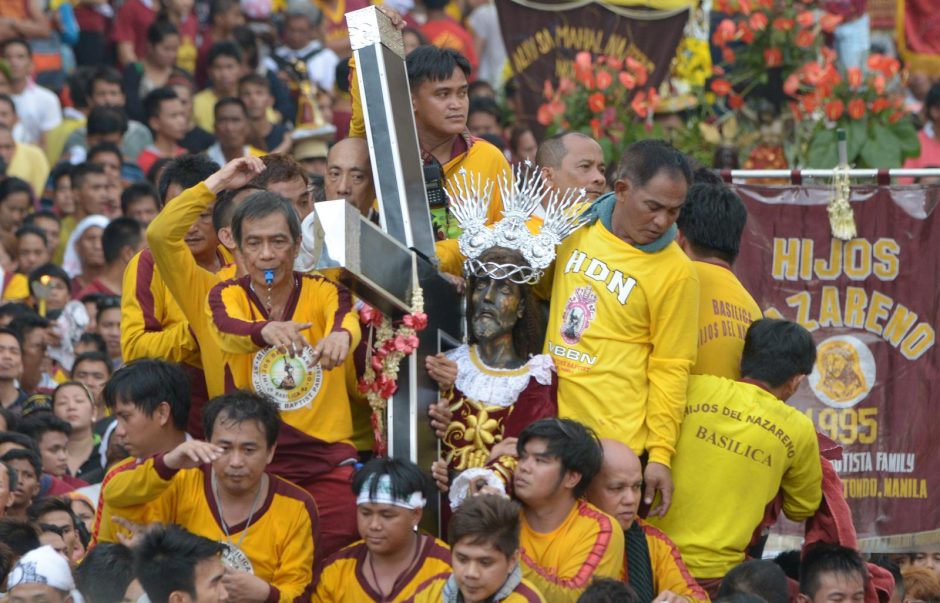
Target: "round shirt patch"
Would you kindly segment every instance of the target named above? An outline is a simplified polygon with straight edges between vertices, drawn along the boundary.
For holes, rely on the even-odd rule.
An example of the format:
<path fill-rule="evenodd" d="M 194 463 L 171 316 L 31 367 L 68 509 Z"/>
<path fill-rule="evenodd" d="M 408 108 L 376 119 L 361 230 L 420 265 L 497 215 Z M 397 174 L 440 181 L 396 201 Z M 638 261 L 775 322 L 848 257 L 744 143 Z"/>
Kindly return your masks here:
<path fill-rule="evenodd" d="M 300 356 L 290 356 L 275 348 L 266 348 L 256 353 L 253 364 L 252 380 L 255 391 L 271 397 L 276 403 L 281 411 L 292 411 L 309 405 L 319 392 L 322 386 L 323 374 L 321 366 L 313 363 L 313 349 L 307 346 Z"/>
<path fill-rule="evenodd" d="M 219 541 L 224 547 L 221 557 L 221 560 L 225 568 L 246 573 L 253 574 L 253 567 L 249 559 L 240 549 L 225 541 Z"/>

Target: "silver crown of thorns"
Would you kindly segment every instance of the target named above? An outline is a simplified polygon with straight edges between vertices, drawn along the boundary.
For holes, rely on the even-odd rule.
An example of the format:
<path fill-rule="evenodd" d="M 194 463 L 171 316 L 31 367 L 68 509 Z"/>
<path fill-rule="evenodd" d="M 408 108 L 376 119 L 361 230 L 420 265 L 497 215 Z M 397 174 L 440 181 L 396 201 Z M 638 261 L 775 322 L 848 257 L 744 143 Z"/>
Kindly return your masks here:
<path fill-rule="evenodd" d="M 449 182 L 446 190 L 451 210 L 463 231 L 459 239 L 460 252 L 466 257 L 465 268 L 468 275 L 481 276 L 523 284 L 535 284 L 555 258 L 556 248 L 561 241 L 585 223 L 581 216 L 586 195 L 585 189 L 572 189 L 562 192 L 551 189 L 541 175 L 541 170 L 529 161 L 515 166 L 509 174 L 503 173 L 498 176 L 498 184 L 503 204 L 502 219 L 491 226 L 486 224 L 490 199 L 495 185 L 490 179 L 484 180 L 480 174 L 461 169 Z M 528 265 L 522 266 L 479 261 L 479 256 L 490 247 L 502 247 L 517 250 L 522 254 Z M 545 216 L 539 233 L 533 234 L 526 224 L 537 208 L 544 205 Z"/>

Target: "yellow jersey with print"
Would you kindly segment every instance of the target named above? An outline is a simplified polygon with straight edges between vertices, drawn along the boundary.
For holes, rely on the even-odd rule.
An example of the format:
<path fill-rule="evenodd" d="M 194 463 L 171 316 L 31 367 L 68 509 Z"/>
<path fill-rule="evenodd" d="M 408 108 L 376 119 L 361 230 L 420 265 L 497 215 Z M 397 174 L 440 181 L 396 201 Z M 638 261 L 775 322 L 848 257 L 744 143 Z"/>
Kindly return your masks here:
<path fill-rule="evenodd" d="M 691 374 L 704 374 L 736 379 L 740 377 L 740 365 L 746 333 L 751 323 L 763 317 L 757 303 L 729 268 L 724 265 L 703 261 L 694 261 L 693 264 L 698 274 L 700 289 L 698 341 L 697 359 L 691 370 Z"/>
<path fill-rule="evenodd" d="M 802 521 L 813 515 L 820 504 L 822 472 L 815 426 L 805 414 L 789 406 L 755 383 L 702 375 L 690 377 L 687 402 L 677 450 L 672 463 L 672 477 L 675 488 L 670 509 L 665 517 L 649 517 L 649 523 L 665 532 L 678 547 L 689 570 L 698 579 L 719 578 L 745 559 L 745 552 L 755 529 L 763 518 L 765 506 L 782 492 L 784 515 L 795 521 Z"/>
<path fill-rule="evenodd" d="M 577 500 L 562 524 L 552 532 L 544 533 L 537 532 L 530 527 L 523 512 L 520 539 L 520 560 L 524 578 L 531 582 L 547 601 L 554 603 L 575 603 L 580 595 L 590 584 L 593 579 L 602 577 L 618 579 L 622 571 L 625 547 L 623 531 L 614 519 L 586 501 Z"/>
<path fill-rule="evenodd" d="M 130 483 L 122 492 L 102 490 L 105 501 L 118 511 L 126 504 L 136 505 L 143 504 L 148 508 L 150 521 L 178 524 L 193 533 L 224 544 L 223 561 L 229 568 L 252 573 L 271 585 L 268 601 L 290 602 L 308 599 L 312 592 L 315 543 L 318 537 L 318 516 L 315 502 L 307 492 L 289 482 L 269 473 L 267 493 L 250 519 L 235 525 L 223 527 L 222 515 L 217 503 L 211 482 L 211 465 L 182 470 L 170 469 L 163 461 L 165 455 L 159 454 L 135 465 L 125 473 Z"/>
<path fill-rule="evenodd" d="M 696 358 L 696 329 L 698 322 L 699 284 L 691 262 L 674 241 L 658 252 L 649 253 L 620 240 L 598 220 L 569 236 L 559 247 L 553 270 L 547 272 L 536 288 L 543 298 L 552 299 L 544 351 L 552 356 L 558 370 L 558 416 L 575 419 L 594 429 L 600 437 L 616 439 L 630 446 L 638 455 L 648 450 L 650 461 L 669 465 L 679 430 L 689 371 Z"/>
<path fill-rule="evenodd" d="M 418 552 L 418 559 L 409 571 L 398 578 L 389 593 L 379 593 L 366 577 L 369 571 L 367 555 L 368 551 L 364 541 L 359 541 L 342 549 L 327 560 L 312 599 L 312 603 L 359 603 L 369 601 L 385 603 L 400 603 L 406 601 L 414 595 L 418 587 L 434 576 L 451 571 L 451 554 L 448 546 L 443 542 L 429 535 L 422 534 Z"/>

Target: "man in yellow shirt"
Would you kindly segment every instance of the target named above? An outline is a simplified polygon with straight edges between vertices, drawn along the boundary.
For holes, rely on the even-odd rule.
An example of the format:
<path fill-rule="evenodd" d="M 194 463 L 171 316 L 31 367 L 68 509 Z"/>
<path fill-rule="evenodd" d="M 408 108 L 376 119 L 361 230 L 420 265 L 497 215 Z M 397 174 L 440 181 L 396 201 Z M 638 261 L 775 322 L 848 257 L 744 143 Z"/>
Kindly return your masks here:
<path fill-rule="evenodd" d="M 542 419 L 530 425 L 520 434 L 517 444 L 519 460 L 513 476 L 513 494 L 523 504 L 520 543 L 520 556 L 523 577 L 530 581 L 548 601 L 555 603 L 575 602 L 594 577 L 619 578 L 622 571 L 624 554 L 624 534 L 613 518 L 581 498 L 602 465 L 602 451 L 595 435 L 583 425 L 569 419 Z"/>
<path fill-rule="evenodd" d="M 605 439 L 601 441 L 603 449 L 603 462 L 601 470 L 592 481 L 587 493 L 588 500 L 617 520 L 624 532 L 626 545 L 625 564 L 622 578 L 639 594 L 641 600 L 675 603 L 690 603 L 694 601 L 708 601 L 708 596 L 689 573 L 675 544 L 662 532 L 638 517 L 637 513 L 642 496 L 643 480 L 641 461 L 627 445 L 615 440 Z"/>
<path fill-rule="evenodd" d="M 672 507 L 664 517 L 651 517 L 649 522 L 666 533 L 678 546 L 692 575 L 711 594 L 716 594 L 722 577 L 742 560 L 753 533 L 763 518 L 766 505 L 782 491 L 784 515 L 797 522 L 813 516 L 822 498 L 822 474 L 817 437 L 812 421 L 803 413 L 785 403 L 815 366 L 816 350 L 811 334 L 798 324 L 782 320 L 761 319 L 753 323 L 747 332 L 741 366 L 741 382 L 708 375 L 690 377 L 685 413 L 673 465 L 675 488 Z"/>
<path fill-rule="evenodd" d="M 484 182 L 489 179 L 495 183 L 501 174 L 508 176 L 509 164 L 502 152 L 490 143 L 472 136 L 467 129 L 467 119 L 469 108 L 468 83 L 471 67 L 466 57 L 453 50 L 426 45 L 420 47 L 407 56 L 407 68 L 418 138 L 425 167 L 438 169 L 443 183 L 454 178 L 463 170 L 480 175 Z M 445 203 L 431 208 L 432 219 L 438 239 L 454 239 L 460 234 L 457 222 Z M 349 137 L 365 137 L 365 128 L 358 82 L 354 60 L 350 59 L 353 103 Z M 499 187 L 494 187 L 488 213 L 488 224 L 501 219 L 502 203 Z"/>
<path fill-rule="evenodd" d="M 232 41 L 220 41 L 213 44 L 208 53 L 207 58 L 208 74 L 212 85 L 201 91 L 193 97 L 193 117 L 196 125 L 213 134 L 215 117 L 214 111 L 216 103 L 221 99 L 228 97 L 238 97 L 238 81 L 243 74 L 242 53 L 238 45 Z"/>
<path fill-rule="evenodd" d="M 740 364 L 746 331 L 752 322 L 762 317 L 759 306 L 732 272 L 732 266 L 738 254 L 741 238 L 747 219 L 747 210 L 740 198 L 727 186 L 722 183 L 697 182 L 690 189 L 676 223 L 679 231 L 676 241 L 693 262 L 698 276 L 700 288 L 697 360 L 690 374 L 707 374 L 736 379 L 740 376 Z"/>
<path fill-rule="evenodd" d="M 219 541 L 224 547 L 222 558 L 227 570 L 223 583 L 228 591 L 253 602 L 308 600 L 312 592 L 314 553 L 318 524 L 316 505 L 307 492 L 265 470 L 273 458 L 280 424 L 277 407 L 269 398 L 239 390 L 212 400 L 205 410 L 204 431 L 209 441 L 188 440 L 170 451 L 147 459 L 127 472 L 135 484 L 118 495 L 112 490 L 102 491 L 106 502 L 118 513 L 124 504 L 143 505 L 149 508 L 151 521 L 178 524 L 195 534 Z"/>
<path fill-rule="evenodd" d="M 663 141 L 646 139 L 627 148 L 621 159 L 614 191 L 598 198 L 584 215 L 594 222 L 575 232 L 560 244 L 553 272 L 547 272 L 537 286 L 540 297 L 551 300 L 545 351 L 553 356 L 558 372 L 558 415 L 584 422 L 602 437 L 616 439 L 629 445 L 639 456 L 647 452 L 645 503 L 652 504 L 654 491 L 661 493 L 661 502 L 652 513 L 663 513 L 668 509 L 672 487 L 669 468 L 679 430 L 689 371 L 696 358 L 696 334 L 699 291 L 696 274 L 689 260 L 675 242 L 675 223 L 693 177 L 687 157 Z"/>
<path fill-rule="evenodd" d="M 13 150 L 11 155 L 3 151 L 10 145 L 6 139 L 6 135 L 0 132 L 0 153 L 7 165 L 6 175 L 20 178 L 26 181 L 32 186 L 34 197 L 39 198 L 44 194 L 46 183 L 50 170 L 50 165 L 42 149 L 35 145 L 13 140 L 13 130 L 18 122 L 18 118 L 14 101 L 9 95 L 0 94 L 0 126 L 9 129 Z"/>
<path fill-rule="evenodd" d="M 105 500 L 134 488 L 134 480 L 128 472 L 142 459 L 171 450 L 187 439 L 186 426 L 190 403 L 188 377 L 178 365 L 154 359 L 142 359 L 129 364 L 114 373 L 105 385 L 103 396 L 117 423 L 112 437 L 116 437 L 131 456 L 110 469 L 102 482 L 102 495 L 99 500 L 93 532 L 93 542 L 118 542 L 118 532 L 128 533 L 113 521 L 114 510 Z M 150 520 L 146 506 L 125 504 L 117 515 L 135 523 L 148 523 Z"/>

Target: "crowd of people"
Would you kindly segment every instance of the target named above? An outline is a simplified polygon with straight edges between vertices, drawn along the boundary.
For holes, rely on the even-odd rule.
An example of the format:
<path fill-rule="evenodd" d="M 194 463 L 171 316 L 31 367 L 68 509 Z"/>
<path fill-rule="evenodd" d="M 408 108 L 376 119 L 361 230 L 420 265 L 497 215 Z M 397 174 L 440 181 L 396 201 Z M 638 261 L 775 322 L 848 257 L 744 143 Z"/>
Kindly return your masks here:
<path fill-rule="evenodd" d="M 628 602 L 940 601 L 940 549 L 900 555 L 862 557 L 851 525 L 826 520 L 846 503 L 810 418 L 786 403 L 815 367 L 813 336 L 797 323 L 767 317 L 732 272 L 748 214 L 740 198 L 715 175 L 663 140 L 637 141 L 610 167 L 597 140 L 576 131 L 538 139 L 538 131 L 506 120 L 517 101 L 513 83 L 504 84 L 505 52 L 493 3 L 473 1 L 460 11 L 442 0 L 385 2 L 385 11 L 403 32 L 416 128 L 427 178 L 432 169 L 452 198 L 430 207 L 440 270 L 466 299 L 464 345 L 419 360 L 441 391 L 426 420 L 441 442 L 442 458 L 431 467 L 375 456 L 371 410 L 358 385 L 372 358 L 368 307 L 326 271 L 298 270 L 298 256 L 315 244 L 317 222 L 308 219 L 319 200 L 346 199 L 367 221 L 380 222 L 357 75 L 343 14 L 367 2 L 147 1 L 48 6 L 29 0 L 0 14 L 0 268 L 0 601 L 58 603 L 269 601 Z M 767 535 L 780 513 L 807 526 L 804 549 L 761 560 Z M 40 44 L 56 31 L 69 42 L 75 69 L 49 63 Z M 940 121 L 940 86 L 924 95 L 924 157 Z M 473 225 L 452 205 L 484 191 L 483 212 Z M 441 499 L 440 535 L 422 529 L 428 501 Z M 559 202 L 578 207 L 579 228 L 559 228 Z M 523 218 L 517 211 L 520 191 L 539 191 Z M 539 248 L 519 232 L 551 234 L 552 246 Z M 493 188 L 460 189 L 470 173 Z"/>

